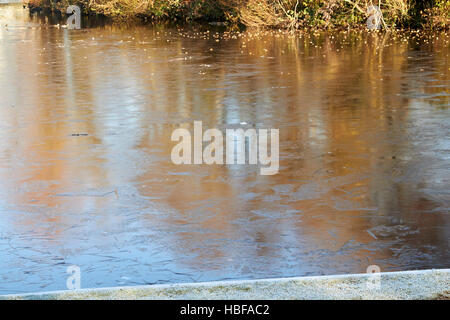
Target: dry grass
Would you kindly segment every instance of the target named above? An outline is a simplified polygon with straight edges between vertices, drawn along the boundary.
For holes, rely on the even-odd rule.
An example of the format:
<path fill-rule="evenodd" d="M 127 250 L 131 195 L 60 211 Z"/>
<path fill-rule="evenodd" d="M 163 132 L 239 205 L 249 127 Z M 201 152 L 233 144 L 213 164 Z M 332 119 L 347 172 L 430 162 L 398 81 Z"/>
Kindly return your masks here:
<path fill-rule="evenodd" d="M 213 21 L 226 20 L 232 23 L 240 23 L 248 27 L 279 28 L 297 29 L 302 28 L 331 28 L 342 27 L 363 28 L 368 17 L 367 8 L 372 5 L 379 6 L 383 14 L 383 25 L 385 29 L 398 27 L 419 26 L 422 22 L 424 27 L 444 29 L 448 29 L 450 17 L 450 0 L 430 0 L 426 1 L 414 0 L 59 0 L 29 0 L 30 6 L 42 6 L 52 8 L 62 8 L 69 3 L 76 3 L 81 4 L 91 12 L 103 14 L 107 16 L 128 18 L 142 16 L 158 19 L 206 20 Z"/>
<path fill-rule="evenodd" d="M 233 3 L 239 13 L 239 17 L 241 22 L 248 26 L 257 27 L 269 27 L 276 28 L 281 27 L 295 29 L 301 27 L 334 27 L 338 26 L 353 27 L 362 26 L 364 21 L 368 18 L 367 9 L 370 5 L 378 5 L 381 9 L 383 13 L 385 21 L 392 27 L 405 22 L 409 19 L 409 15 L 412 0 L 376 0 L 374 1 L 366 0 L 279 0 L 234 0 Z"/>
<path fill-rule="evenodd" d="M 153 1 L 131 0 L 90 0 L 89 5 L 94 11 L 106 15 L 114 17 L 123 16 L 134 16 L 145 13 L 149 5 L 151 5 Z"/>
<path fill-rule="evenodd" d="M 437 296 L 432 299 L 435 300 L 450 300 L 450 291 L 447 291 L 441 294 L 438 294 Z"/>
<path fill-rule="evenodd" d="M 275 0 L 253 0 L 243 1 L 237 0 L 239 1 L 234 1 L 234 5 L 239 13 L 239 20 L 247 26 L 252 27 L 283 27 L 286 23 L 286 15 L 282 11 L 280 2 Z"/>
<path fill-rule="evenodd" d="M 437 0 L 434 6 L 425 10 L 426 25 L 424 25 L 430 29 L 449 29 L 450 23 L 450 0 Z"/>

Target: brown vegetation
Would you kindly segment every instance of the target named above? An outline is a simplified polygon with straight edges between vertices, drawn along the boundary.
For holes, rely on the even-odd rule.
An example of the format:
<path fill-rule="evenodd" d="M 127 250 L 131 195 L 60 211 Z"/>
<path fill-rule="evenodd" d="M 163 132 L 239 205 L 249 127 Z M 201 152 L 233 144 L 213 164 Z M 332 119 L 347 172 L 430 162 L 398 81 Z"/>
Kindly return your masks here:
<path fill-rule="evenodd" d="M 390 28 L 421 27 L 435 29 L 447 29 L 450 21 L 450 0 L 430 0 L 426 1 L 412 0 L 29 0 L 30 7 L 44 7 L 52 9 L 61 10 L 70 4 L 77 4 L 82 6 L 86 12 L 100 14 L 116 18 L 144 17 L 154 20 L 176 20 L 191 21 L 195 20 L 214 21 L 225 21 L 250 27 L 277 28 L 287 28 L 291 29 L 308 28 L 328 29 L 335 28 L 363 28 L 369 15 L 367 8 L 372 5 L 376 5 L 380 8 L 383 15 L 383 28 Z"/>

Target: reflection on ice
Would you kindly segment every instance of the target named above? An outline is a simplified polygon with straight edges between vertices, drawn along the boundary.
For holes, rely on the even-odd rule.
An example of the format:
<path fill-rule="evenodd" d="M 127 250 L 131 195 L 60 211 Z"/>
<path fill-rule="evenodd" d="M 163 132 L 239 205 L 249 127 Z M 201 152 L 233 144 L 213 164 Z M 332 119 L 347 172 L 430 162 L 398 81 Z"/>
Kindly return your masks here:
<path fill-rule="evenodd" d="M 414 34 L 369 34 L 357 32 L 287 35 L 276 32 L 219 33 L 220 43 L 210 33 L 194 30 L 106 25 L 77 32 L 43 26 L 46 22 L 23 14 L 21 6 L 0 7 L 0 19 L 13 16 L 18 25 L 40 24 L 40 28 L 19 29 L 0 27 L 0 130 L 2 134 L 0 158 L 0 293 L 65 289 L 67 265 L 81 266 L 83 287 L 364 272 L 369 265 L 379 265 L 382 271 L 449 267 L 449 118 L 449 35 Z M 280 129 L 280 173 L 262 177 L 255 166 L 176 166 L 170 161 L 171 134 L 176 127 L 191 128 L 193 120 L 202 120 L 206 127 L 223 129 L 231 124 Z"/>

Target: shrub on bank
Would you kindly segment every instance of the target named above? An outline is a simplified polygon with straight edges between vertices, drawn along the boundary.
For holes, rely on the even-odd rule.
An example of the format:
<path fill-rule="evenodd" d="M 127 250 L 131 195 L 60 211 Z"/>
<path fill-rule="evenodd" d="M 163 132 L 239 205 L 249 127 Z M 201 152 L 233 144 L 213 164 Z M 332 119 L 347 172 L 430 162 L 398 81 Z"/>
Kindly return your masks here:
<path fill-rule="evenodd" d="M 450 0 L 434 0 L 434 5 L 424 9 L 425 20 L 425 27 L 431 29 L 448 29 L 450 24 Z"/>
<path fill-rule="evenodd" d="M 195 20 L 212 21 L 225 21 L 235 24 L 242 24 L 249 27 L 282 28 L 296 29 L 305 28 L 319 28 L 323 29 L 364 27 L 368 17 L 367 8 L 371 5 L 378 5 L 383 13 L 383 26 L 387 28 L 422 27 L 434 29 L 448 29 L 450 18 L 450 0 L 29 0 L 30 8 L 40 7 L 63 11 L 70 4 L 80 5 L 86 13 L 95 13 L 119 19 L 142 18 L 156 20 L 176 20 L 191 21 Z"/>

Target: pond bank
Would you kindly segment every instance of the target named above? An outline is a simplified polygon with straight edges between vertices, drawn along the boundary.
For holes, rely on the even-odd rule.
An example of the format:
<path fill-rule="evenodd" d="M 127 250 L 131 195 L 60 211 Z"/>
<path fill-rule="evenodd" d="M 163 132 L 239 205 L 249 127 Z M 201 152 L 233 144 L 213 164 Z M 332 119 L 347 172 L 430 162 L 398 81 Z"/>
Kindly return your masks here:
<path fill-rule="evenodd" d="M 271 279 L 226 281 L 162 285 L 92 289 L 84 289 L 76 291 L 63 291 L 18 295 L 0 296 L 0 299 L 109 299 L 113 300 L 132 299 L 267 299 L 399 299 L 450 299 L 450 269 L 430 270 L 393 272 L 388 272 L 377 274 L 359 274 Z"/>
<path fill-rule="evenodd" d="M 31 11 L 44 9 L 63 12 L 70 4 L 76 4 L 83 8 L 84 14 L 98 14 L 126 21 L 136 19 L 147 21 L 199 21 L 250 27 L 255 27 L 289 29 L 320 29 L 365 28 L 367 19 L 374 14 L 372 10 L 366 6 L 366 2 L 361 0 L 310 0 L 306 1 L 290 0 L 250 0 L 246 1 L 238 0 L 161 0 L 157 1 L 137 0 L 100 0 L 95 2 L 84 0 L 25 0 Z M 401 0 L 385 0 L 378 2 L 382 15 L 380 23 L 384 29 L 413 28 L 436 29 L 448 29 L 450 18 L 450 0 L 415 1 Z"/>

